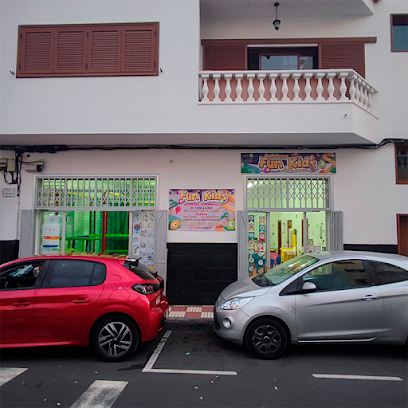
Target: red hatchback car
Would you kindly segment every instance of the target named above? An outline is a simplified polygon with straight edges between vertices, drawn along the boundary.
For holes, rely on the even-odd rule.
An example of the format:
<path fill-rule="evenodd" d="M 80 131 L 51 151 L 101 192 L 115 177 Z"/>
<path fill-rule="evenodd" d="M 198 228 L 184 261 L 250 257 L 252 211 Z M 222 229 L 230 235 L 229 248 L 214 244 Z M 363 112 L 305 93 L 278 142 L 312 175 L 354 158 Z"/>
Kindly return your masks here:
<path fill-rule="evenodd" d="M 58 255 L 60 256 L 40 256 L 12 261 L 0 266 L 0 348 L 9 348 L 55 345 L 92 346 L 98 356 L 107 361 L 122 361 L 129 357 L 136 349 L 139 343 L 151 340 L 157 336 L 165 324 L 168 311 L 168 299 L 163 295 L 164 283 L 162 278 L 136 260 L 118 257 L 96 256 Z"/>

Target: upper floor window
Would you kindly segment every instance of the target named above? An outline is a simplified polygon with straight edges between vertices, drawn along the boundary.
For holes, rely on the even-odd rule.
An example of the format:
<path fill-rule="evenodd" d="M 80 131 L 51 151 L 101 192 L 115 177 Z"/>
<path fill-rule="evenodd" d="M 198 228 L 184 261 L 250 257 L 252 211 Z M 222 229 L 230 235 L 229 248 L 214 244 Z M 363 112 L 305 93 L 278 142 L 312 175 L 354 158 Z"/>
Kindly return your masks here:
<path fill-rule="evenodd" d="M 285 48 L 284 47 L 270 48 L 250 48 L 248 50 L 248 70 L 293 70 L 316 69 L 318 68 L 318 47 Z"/>
<path fill-rule="evenodd" d="M 70 25 L 35 26 L 19 26 L 19 37 L 17 71 L 17 77 L 59 77 L 82 76 L 115 76 L 158 75 L 159 22 L 154 23 L 116 24 Z"/>
<path fill-rule="evenodd" d="M 399 52 L 408 51 L 408 14 L 397 14 L 395 15 L 391 15 L 391 34 L 392 48 L 392 52 Z"/>
<path fill-rule="evenodd" d="M 396 164 L 396 178 L 397 184 L 408 184 L 408 143 L 395 144 Z"/>

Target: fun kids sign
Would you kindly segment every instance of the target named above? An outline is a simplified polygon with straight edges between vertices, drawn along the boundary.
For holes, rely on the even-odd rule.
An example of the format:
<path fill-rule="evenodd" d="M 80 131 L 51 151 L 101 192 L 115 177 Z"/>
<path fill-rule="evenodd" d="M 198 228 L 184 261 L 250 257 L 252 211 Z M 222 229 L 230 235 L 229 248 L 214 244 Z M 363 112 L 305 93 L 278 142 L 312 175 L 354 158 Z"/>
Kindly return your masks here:
<path fill-rule="evenodd" d="M 169 190 L 169 230 L 173 230 L 190 231 L 194 230 L 207 231 L 235 231 L 235 190 L 172 190 Z"/>
<path fill-rule="evenodd" d="M 319 174 L 336 173 L 336 157 L 335 153 L 250 153 L 241 153 L 241 173 L 310 173 Z"/>

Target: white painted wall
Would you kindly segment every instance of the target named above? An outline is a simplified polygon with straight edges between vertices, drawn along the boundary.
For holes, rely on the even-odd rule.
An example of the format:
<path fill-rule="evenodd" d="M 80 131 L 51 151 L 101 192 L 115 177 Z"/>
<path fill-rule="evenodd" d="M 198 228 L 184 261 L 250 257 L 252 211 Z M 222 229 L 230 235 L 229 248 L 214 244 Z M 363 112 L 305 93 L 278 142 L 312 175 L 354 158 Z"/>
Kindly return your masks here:
<path fill-rule="evenodd" d="M 7 184 L 3 175 L 4 174 L 0 174 L 0 240 L 14 240 L 18 239 L 17 230 L 17 225 L 18 203 L 19 199 L 17 196 L 17 186 Z M 15 158 L 14 152 L 10 151 L 4 151 L 0 150 L 0 158 Z M 15 197 L 3 197 L 3 189 L 15 189 Z M 9 182 L 11 181 L 10 175 L 8 174 L 5 179 Z"/>
<path fill-rule="evenodd" d="M 389 13 L 408 11 L 408 3 L 404 0 L 388 0 L 377 3 L 374 16 L 305 16 L 301 13 L 308 5 L 307 0 L 297 14 L 286 10 L 283 3 L 279 9 L 282 26 L 278 33 L 271 27 L 271 17 L 266 13 L 248 18 L 238 6 L 247 7 L 246 2 L 227 1 L 221 4 L 234 4 L 226 15 L 211 15 L 203 8 L 201 23 L 199 0 L 57 0 L 1 0 L 0 5 L 0 44 L 1 48 L 0 77 L 0 132 L 8 143 L 15 140 L 22 144 L 32 143 L 65 144 L 68 133 L 75 144 L 96 144 L 100 142 L 129 144 L 148 143 L 170 144 L 175 143 L 204 144 L 212 134 L 224 134 L 223 138 L 217 135 L 217 143 L 248 142 L 248 134 L 256 134 L 260 143 L 288 144 L 316 143 L 323 138 L 329 143 L 341 141 L 347 143 L 365 141 L 352 135 L 376 142 L 386 137 L 402 137 L 406 134 L 408 98 L 406 91 L 408 60 L 407 53 L 390 54 L 390 32 Z M 367 80 L 381 92 L 375 99 L 374 107 L 381 120 L 377 121 L 367 114 L 358 115 L 348 122 L 342 120 L 344 110 L 352 107 L 293 104 L 289 106 L 265 105 L 259 106 L 198 106 L 198 76 L 201 54 L 200 38 L 284 38 L 378 36 L 378 44 L 367 44 Z M 18 25 L 32 24 L 106 23 L 160 21 L 160 66 L 164 72 L 157 77 L 40 78 L 15 78 L 8 70 L 16 71 L 16 62 Z M 234 10 L 240 11 L 239 17 L 234 17 Z M 287 133 L 293 134 L 288 141 Z"/>
<path fill-rule="evenodd" d="M 168 210 L 168 189 L 236 189 L 236 210 L 243 210 L 245 205 L 244 175 L 240 173 L 240 151 L 234 150 L 144 150 L 94 151 L 64 152 L 55 154 L 31 154 L 29 160 L 45 160 L 46 165 L 40 175 L 80 175 L 158 175 L 159 179 L 158 203 L 157 210 Z M 397 244 L 396 213 L 408 213 L 408 186 L 395 184 L 394 145 L 387 145 L 377 150 L 357 150 L 345 149 L 336 151 L 337 157 L 337 174 L 331 176 L 334 195 L 333 210 L 344 212 L 344 242 L 348 244 Z M 198 232 L 168 231 L 168 242 L 237 242 L 237 232 Z M 12 239 L 15 235 L 15 209 L 6 207 L 6 198 L 0 198 L 2 213 L 0 219 L 3 227 L 0 231 L 0 239 Z M 23 171 L 21 202 L 21 209 L 32 209 L 34 205 L 34 182 L 36 174 Z M 3 217 L 3 208 L 6 209 Z"/>
<path fill-rule="evenodd" d="M 221 2 L 223 12 L 215 16 L 213 8 L 203 5 L 201 16 L 201 39 L 273 38 L 271 39 L 299 38 L 356 37 L 377 37 L 377 44 L 366 44 L 366 78 L 370 84 L 378 90 L 379 94 L 374 97 L 374 109 L 379 118 L 375 131 L 369 130 L 373 133 L 372 140 L 377 143 L 385 138 L 407 138 L 408 128 L 408 53 L 391 53 L 391 43 L 390 14 L 408 13 L 408 0 L 383 0 L 373 5 L 374 14 L 367 16 L 322 15 L 314 8 L 312 12 L 307 11 L 312 8 L 311 2 L 303 1 L 303 7 L 299 8 L 296 15 L 291 3 L 281 2 L 277 12 L 282 24 L 278 32 L 273 29 L 272 22 L 275 18 L 275 9 L 271 3 L 269 14 L 267 10 L 260 16 L 250 11 L 254 5 L 247 1 L 246 6 L 248 11 L 246 15 L 239 9 L 224 7 L 232 2 Z M 360 117 L 355 126 L 367 126 Z"/>

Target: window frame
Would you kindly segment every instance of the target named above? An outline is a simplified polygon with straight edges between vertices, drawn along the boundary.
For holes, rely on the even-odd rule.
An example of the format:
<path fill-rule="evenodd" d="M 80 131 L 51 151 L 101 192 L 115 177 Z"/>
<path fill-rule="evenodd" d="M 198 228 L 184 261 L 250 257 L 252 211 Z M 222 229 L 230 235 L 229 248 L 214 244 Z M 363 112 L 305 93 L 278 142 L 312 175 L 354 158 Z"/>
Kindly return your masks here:
<path fill-rule="evenodd" d="M 405 149 L 408 153 L 408 142 L 406 143 L 395 143 L 395 149 L 394 147 L 395 157 L 395 164 L 396 180 L 396 184 L 408 184 L 408 179 L 404 180 L 403 179 L 401 180 L 399 179 L 398 170 L 398 151 L 401 150 Z M 399 149 L 401 146 L 403 149 Z"/>
<path fill-rule="evenodd" d="M 18 33 L 18 44 L 16 77 L 20 78 L 83 77 L 120 76 L 158 76 L 159 72 L 159 22 L 146 22 L 144 23 L 90 24 L 35 25 L 20 25 Z M 58 46 L 57 35 L 64 31 L 69 31 L 84 32 L 84 39 L 81 57 L 83 58 L 82 68 L 77 68 L 59 69 L 57 65 L 58 53 Z M 118 54 L 117 59 L 117 63 L 115 68 L 107 67 L 104 69 L 93 69 L 91 65 L 92 59 L 92 42 L 94 32 L 109 31 L 118 31 L 118 38 L 116 50 Z M 49 70 L 25 70 L 24 67 L 26 56 L 25 48 L 27 33 L 41 33 L 44 32 L 50 32 L 49 57 Z M 140 67 L 127 68 L 125 64 L 126 53 L 125 48 L 126 44 L 125 39 L 126 32 L 151 32 L 150 43 L 148 48 L 150 55 L 150 69 L 146 66 Z M 130 39 L 129 44 L 134 40 Z"/>
<path fill-rule="evenodd" d="M 405 16 L 405 17 L 407 21 L 407 27 L 408 25 L 408 14 L 404 13 L 398 13 L 394 14 L 391 14 L 390 17 L 390 34 L 391 44 L 391 52 L 408 52 L 408 48 L 404 50 L 395 50 L 394 47 L 393 28 L 395 24 L 394 24 L 394 17 Z M 406 25 L 404 24 L 396 24 L 397 25 Z"/>

